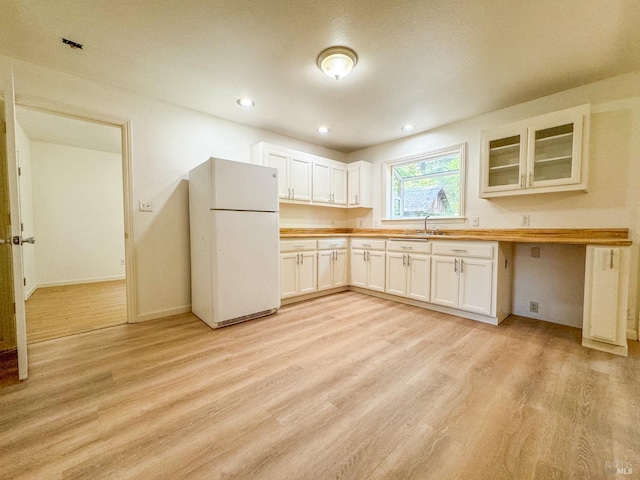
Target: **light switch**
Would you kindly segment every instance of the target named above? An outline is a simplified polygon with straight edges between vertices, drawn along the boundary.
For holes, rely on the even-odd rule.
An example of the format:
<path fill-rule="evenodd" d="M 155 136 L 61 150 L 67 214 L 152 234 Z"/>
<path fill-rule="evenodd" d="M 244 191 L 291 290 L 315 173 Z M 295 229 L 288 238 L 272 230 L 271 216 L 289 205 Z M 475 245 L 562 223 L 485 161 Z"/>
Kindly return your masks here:
<path fill-rule="evenodd" d="M 153 210 L 152 201 L 146 201 L 140 200 L 139 203 L 139 211 L 142 212 L 152 212 Z"/>

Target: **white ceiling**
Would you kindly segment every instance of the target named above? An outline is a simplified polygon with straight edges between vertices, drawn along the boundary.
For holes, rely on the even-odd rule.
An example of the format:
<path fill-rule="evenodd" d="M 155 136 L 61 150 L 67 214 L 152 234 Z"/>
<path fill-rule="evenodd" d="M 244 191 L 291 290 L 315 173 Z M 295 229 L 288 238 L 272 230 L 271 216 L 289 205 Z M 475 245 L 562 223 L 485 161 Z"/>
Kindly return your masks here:
<path fill-rule="evenodd" d="M 48 113 L 18 106 L 16 110 L 16 119 L 27 135 L 30 140 L 57 144 L 121 154 L 121 131 L 119 127 L 105 125 L 63 116 Z"/>
<path fill-rule="evenodd" d="M 4 0 L 0 6 L 0 54 L 12 56 L 235 121 L 347 152 L 408 135 L 399 129 L 408 122 L 417 125 L 413 133 L 640 68 L 640 0 L 326 0 L 190 0 L 159 2 L 155 0 Z M 322 74 L 314 63 L 319 52 L 330 45 L 346 45 L 356 50 L 360 61 L 350 76 L 335 82 Z M 257 101 L 254 109 L 241 109 L 235 100 L 246 95 Z M 73 50 L 61 43 L 62 36 L 83 44 L 84 50 Z M 317 134 L 316 128 L 325 124 L 332 129 L 328 135 Z"/>

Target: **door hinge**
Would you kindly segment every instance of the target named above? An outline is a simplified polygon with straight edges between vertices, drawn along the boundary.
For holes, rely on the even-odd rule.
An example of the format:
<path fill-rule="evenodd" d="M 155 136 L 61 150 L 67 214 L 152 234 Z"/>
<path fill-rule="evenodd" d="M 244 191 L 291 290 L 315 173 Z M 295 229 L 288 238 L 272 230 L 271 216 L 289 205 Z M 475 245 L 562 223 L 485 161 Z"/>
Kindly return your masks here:
<path fill-rule="evenodd" d="M 16 314 L 16 305 L 14 301 L 13 306 L 13 313 Z"/>
<path fill-rule="evenodd" d="M 25 231 L 24 230 L 24 225 L 21 221 L 21 232 Z"/>
<path fill-rule="evenodd" d="M 26 282 L 27 284 L 26 280 L 26 277 L 23 277 L 23 283 L 26 288 Z"/>
<path fill-rule="evenodd" d="M 21 167 L 18 167 L 18 175 L 21 176 Z"/>
<path fill-rule="evenodd" d="M 7 125 L 6 121 L 7 120 L 3 121 L 3 128 L 5 135 L 7 132 Z"/>

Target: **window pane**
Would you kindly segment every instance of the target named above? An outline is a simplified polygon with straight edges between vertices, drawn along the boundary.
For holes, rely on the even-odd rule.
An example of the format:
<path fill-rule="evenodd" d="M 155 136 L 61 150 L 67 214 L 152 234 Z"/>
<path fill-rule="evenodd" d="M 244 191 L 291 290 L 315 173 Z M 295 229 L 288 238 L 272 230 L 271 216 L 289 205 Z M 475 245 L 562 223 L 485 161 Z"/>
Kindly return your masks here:
<path fill-rule="evenodd" d="M 427 216 L 459 216 L 461 211 L 460 199 L 461 185 L 461 154 L 455 153 L 420 160 L 391 167 L 391 202 L 390 209 L 392 218 L 415 218 Z"/>

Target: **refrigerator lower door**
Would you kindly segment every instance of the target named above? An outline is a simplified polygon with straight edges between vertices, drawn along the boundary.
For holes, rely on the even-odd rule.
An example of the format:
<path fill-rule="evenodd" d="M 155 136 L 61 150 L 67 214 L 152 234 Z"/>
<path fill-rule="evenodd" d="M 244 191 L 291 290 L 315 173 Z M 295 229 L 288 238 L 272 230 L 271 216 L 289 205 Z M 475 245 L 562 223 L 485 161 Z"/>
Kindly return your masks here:
<path fill-rule="evenodd" d="M 221 326 L 272 313 L 280 306 L 279 277 L 279 225 L 277 212 L 227 211 L 212 210 L 211 214 L 212 282 L 212 320 L 208 324 L 213 327 Z"/>

